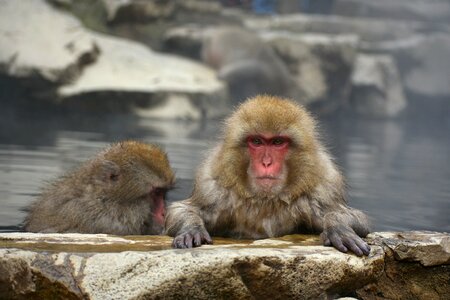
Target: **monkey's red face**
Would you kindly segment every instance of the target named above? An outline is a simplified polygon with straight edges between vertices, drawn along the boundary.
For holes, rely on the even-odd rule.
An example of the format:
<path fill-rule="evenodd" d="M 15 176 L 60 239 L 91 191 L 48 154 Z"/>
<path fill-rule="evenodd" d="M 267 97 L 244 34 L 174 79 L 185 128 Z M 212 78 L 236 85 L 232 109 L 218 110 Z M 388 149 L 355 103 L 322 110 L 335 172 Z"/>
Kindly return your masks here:
<path fill-rule="evenodd" d="M 290 139 L 285 136 L 263 134 L 265 135 L 252 135 L 247 138 L 247 144 L 250 156 L 250 161 L 249 174 L 254 184 L 265 191 L 271 190 L 275 187 L 283 184 L 286 177 L 285 166 L 285 160 L 290 144 Z"/>
<path fill-rule="evenodd" d="M 165 216 L 165 195 L 167 190 L 164 188 L 153 188 L 150 194 L 150 196 L 152 200 L 152 210 L 153 220 L 156 226 L 156 227 L 160 227 L 164 226 Z"/>

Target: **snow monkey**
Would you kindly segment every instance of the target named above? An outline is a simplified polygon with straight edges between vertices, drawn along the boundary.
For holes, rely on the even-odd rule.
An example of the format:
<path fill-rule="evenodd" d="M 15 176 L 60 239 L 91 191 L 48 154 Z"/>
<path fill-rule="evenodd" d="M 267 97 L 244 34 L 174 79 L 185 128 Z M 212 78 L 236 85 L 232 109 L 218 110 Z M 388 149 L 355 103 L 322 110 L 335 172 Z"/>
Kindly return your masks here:
<path fill-rule="evenodd" d="M 369 223 L 365 213 L 347 206 L 344 194 L 344 181 L 334 162 L 319 140 L 314 119 L 302 106 L 288 100 L 270 96 L 257 96 L 243 103 L 226 121 L 222 138 L 199 169 L 192 195 L 189 199 L 174 203 L 168 209 L 166 220 L 166 233 L 174 237 L 173 246 L 177 248 L 189 248 L 212 243 L 211 235 L 239 238 L 259 239 L 303 232 L 320 233 L 324 245 L 332 246 L 343 252 L 351 251 L 359 256 L 368 255 L 371 249 L 363 239 L 369 232 Z"/>
<path fill-rule="evenodd" d="M 29 213 L 25 220 L 25 230 L 33 232 L 67 232 L 90 233 L 104 233 L 120 235 L 161 234 L 163 230 L 165 213 L 165 193 L 174 184 L 174 174 L 169 165 L 167 156 L 158 146 L 132 141 L 125 141 L 110 146 L 72 172 L 68 173 L 46 187 L 36 202 L 31 205 Z"/>

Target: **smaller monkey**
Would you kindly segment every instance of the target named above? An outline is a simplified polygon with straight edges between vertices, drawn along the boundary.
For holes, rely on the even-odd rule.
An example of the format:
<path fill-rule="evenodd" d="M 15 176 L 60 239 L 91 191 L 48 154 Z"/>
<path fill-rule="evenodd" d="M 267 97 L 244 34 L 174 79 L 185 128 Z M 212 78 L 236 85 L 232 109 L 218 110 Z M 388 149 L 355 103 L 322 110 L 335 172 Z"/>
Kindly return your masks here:
<path fill-rule="evenodd" d="M 167 190 L 171 188 L 174 183 L 175 178 L 166 154 L 157 146 L 134 141 L 125 141 L 110 146 L 72 172 L 68 173 L 46 187 L 38 199 L 30 206 L 29 211 L 24 223 L 25 230 L 32 232 L 52 232 L 103 233 L 121 235 L 160 234 L 164 228 L 165 206 L 165 195 Z"/>

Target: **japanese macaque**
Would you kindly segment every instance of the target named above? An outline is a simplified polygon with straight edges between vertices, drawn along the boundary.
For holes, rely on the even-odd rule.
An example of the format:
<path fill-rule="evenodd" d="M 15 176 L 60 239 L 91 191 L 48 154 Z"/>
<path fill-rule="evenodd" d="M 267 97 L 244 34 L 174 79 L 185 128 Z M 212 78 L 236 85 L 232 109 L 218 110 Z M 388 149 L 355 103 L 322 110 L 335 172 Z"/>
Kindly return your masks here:
<path fill-rule="evenodd" d="M 167 156 L 158 146 L 132 141 L 125 141 L 110 146 L 72 172 L 57 180 L 45 188 L 43 192 L 36 202 L 31 205 L 28 215 L 25 220 L 25 230 L 33 232 L 54 232 L 103 233 L 121 235 L 160 234 L 164 227 L 165 209 L 165 193 L 174 184 L 174 174 L 169 165 Z"/>
<path fill-rule="evenodd" d="M 258 96 L 241 104 L 226 122 L 223 137 L 198 171 L 192 196 L 186 200 L 174 203 L 169 207 L 166 219 L 166 233 L 174 237 L 173 246 L 177 248 L 188 248 L 213 243 L 210 234 L 219 236 L 256 239 L 279 236 L 296 233 L 316 232 L 321 234 L 324 245 L 333 246 L 343 252 L 351 251 L 359 256 L 369 254 L 370 248 L 362 238 L 370 232 L 366 214 L 347 206 L 344 196 L 344 185 L 343 178 L 327 152 L 319 141 L 314 120 L 304 108 L 291 101 L 270 96 Z"/>
<path fill-rule="evenodd" d="M 203 61 L 210 66 L 218 70 L 218 74 L 219 78 L 227 82 L 232 99 L 238 103 L 248 98 L 263 93 L 269 93 L 273 95 L 288 97 L 294 94 L 296 87 L 287 67 L 281 59 L 270 46 L 266 44 L 254 33 L 235 27 L 220 27 L 209 30 L 203 43 L 201 56 Z"/>

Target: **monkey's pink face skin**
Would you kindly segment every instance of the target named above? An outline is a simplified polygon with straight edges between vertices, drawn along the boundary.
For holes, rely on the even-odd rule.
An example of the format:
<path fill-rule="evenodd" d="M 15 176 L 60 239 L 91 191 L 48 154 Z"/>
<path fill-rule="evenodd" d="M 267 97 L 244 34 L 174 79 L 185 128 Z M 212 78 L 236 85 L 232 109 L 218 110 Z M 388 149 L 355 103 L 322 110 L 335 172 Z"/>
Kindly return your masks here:
<path fill-rule="evenodd" d="M 283 178 L 283 168 L 286 155 L 289 149 L 290 140 L 287 136 L 271 135 L 254 135 L 247 138 L 247 144 L 251 160 L 250 165 L 250 171 L 255 183 L 265 189 L 270 189 L 274 186 L 278 185 Z"/>
<path fill-rule="evenodd" d="M 154 222 L 158 224 L 159 225 L 164 226 L 165 218 L 165 198 L 166 190 L 162 188 L 153 188 L 150 194 L 151 198 L 153 202 L 152 210 L 153 218 Z"/>

